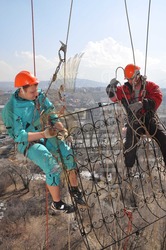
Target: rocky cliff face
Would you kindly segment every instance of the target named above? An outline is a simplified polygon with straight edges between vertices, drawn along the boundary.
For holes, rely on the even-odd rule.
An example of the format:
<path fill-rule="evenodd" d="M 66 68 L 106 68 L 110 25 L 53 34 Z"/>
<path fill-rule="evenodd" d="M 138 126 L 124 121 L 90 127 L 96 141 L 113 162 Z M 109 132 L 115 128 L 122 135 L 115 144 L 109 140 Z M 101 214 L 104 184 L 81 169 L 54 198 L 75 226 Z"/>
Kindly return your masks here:
<path fill-rule="evenodd" d="M 116 182 L 114 179 L 114 172 L 107 178 L 99 172 L 100 167 L 93 167 L 91 173 L 88 169 L 89 176 L 86 169 L 82 169 L 80 177 L 80 181 L 88 206 L 85 208 L 78 207 L 76 214 L 68 215 L 64 214 L 60 215 L 51 212 L 50 207 L 51 200 L 45 187 L 45 180 L 41 178 L 32 178 L 43 174 L 38 167 L 21 155 L 16 152 L 14 142 L 6 135 L 0 135 L 0 172 L 1 176 L 0 193 L 0 211 L 1 229 L 0 248 L 3 249 L 21 250 L 25 248 L 34 250 L 47 248 L 52 250 L 57 249 L 63 250 L 68 249 L 73 249 L 86 250 L 84 249 L 96 250 L 105 248 L 118 249 L 162 250 L 166 248 L 166 233 L 165 195 L 166 189 L 165 175 L 161 173 L 158 178 L 156 174 L 153 182 L 150 181 L 150 176 L 145 173 L 144 179 L 134 179 L 130 182 L 116 178 Z M 64 175 L 62 175 L 62 181 L 61 185 L 63 198 L 67 201 L 72 202 L 68 190 Z M 123 174 L 119 171 L 120 177 Z"/>

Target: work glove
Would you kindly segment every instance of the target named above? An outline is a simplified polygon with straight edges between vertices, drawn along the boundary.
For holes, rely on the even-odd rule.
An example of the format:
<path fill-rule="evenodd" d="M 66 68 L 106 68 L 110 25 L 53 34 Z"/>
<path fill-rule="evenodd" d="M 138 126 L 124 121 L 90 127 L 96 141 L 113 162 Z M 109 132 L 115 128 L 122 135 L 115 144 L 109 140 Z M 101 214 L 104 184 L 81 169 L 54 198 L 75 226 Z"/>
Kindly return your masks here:
<path fill-rule="evenodd" d="M 73 141 L 73 137 L 70 135 L 69 134 L 67 130 L 68 129 L 65 129 L 61 131 L 58 131 L 57 138 L 61 140 L 66 140 L 67 142 L 72 143 Z"/>
<path fill-rule="evenodd" d="M 135 113 L 137 113 L 137 111 L 138 111 L 143 107 L 143 103 L 140 101 L 133 103 L 129 105 L 130 110 Z"/>
<path fill-rule="evenodd" d="M 155 102 L 153 100 L 149 99 L 146 99 L 146 97 L 143 101 L 143 107 L 145 111 L 154 111 L 155 109 Z"/>
<path fill-rule="evenodd" d="M 115 96 L 116 89 L 117 91 L 117 86 L 119 82 L 120 81 L 116 80 L 116 78 L 114 78 L 109 82 L 111 83 L 107 86 L 106 91 L 106 92 L 110 99 L 111 98 Z"/>
<path fill-rule="evenodd" d="M 57 130 L 57 129 L 53 127 L 49 127 L 45 129 L 44 132 L 44 137 L 47 138 L 57 137 L 60 140 L 65 140 L 69 142 L 72 142 L 73 140 L 72 136 L 69 135 L 67 129 Z"/>
<path fill-rule="evenodd" d="M 60 140 L 65 140 L 69 135 L 67 129 L 63 128 L 65 129 L 57 131 L 57 138 Z"/>
<path fill-rule="evenodd" d="M 57 132 L 54 127 L 49 127 L 45 129 L 44 132 L 44 136 L 45 138 L 49 138 L 56 137 L 57 136 Z"/>
<path fill-rule="evenodd" d="M 72 143 L 73 142 L 73 138 L 70 134 L 65 140 L 70 143 Z"/>

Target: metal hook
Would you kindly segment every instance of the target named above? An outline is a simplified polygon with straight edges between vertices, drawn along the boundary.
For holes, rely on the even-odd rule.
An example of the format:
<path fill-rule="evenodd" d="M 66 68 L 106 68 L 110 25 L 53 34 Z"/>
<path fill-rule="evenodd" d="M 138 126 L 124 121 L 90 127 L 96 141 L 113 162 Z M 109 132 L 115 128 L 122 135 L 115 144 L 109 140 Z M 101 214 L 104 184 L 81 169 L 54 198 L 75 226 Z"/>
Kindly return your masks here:
<path fill-rule="evenodd" d="M 67 49 L 67 45 L 65 44 L 61 41 L 60 40 L 61 46 L 58 52 L 59 57 L 60 61 L 65 62 L 65 61 L 66 55 L 65 57 Z M 62 58 L 61 54 L 61 50 L 64 54 L 64 57 Z"/>
<path fill-rule="evenodd" d="M 122 69 L 124 73 L 124 68 L 120 66 L 116 68 L 115 75 L 116 80 L 117 79 L 117 75 L 118 69 Z"/>

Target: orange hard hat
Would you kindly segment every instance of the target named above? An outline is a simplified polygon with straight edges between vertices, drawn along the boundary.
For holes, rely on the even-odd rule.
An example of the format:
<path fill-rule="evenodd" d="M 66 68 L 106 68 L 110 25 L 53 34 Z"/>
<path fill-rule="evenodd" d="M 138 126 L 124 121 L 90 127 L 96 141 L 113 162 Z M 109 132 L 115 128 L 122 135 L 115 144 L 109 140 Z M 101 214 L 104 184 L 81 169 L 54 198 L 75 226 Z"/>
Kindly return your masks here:
<path fill-rule="evenodd" d="M 22 71 L 18 73 L 15 78 L 15 87 L 21 88 L 20 87 L 36 84 L 40 82 L 38 80 L 34 75 L 33 76 L 30 72 L 26 71 Z"/>
<path fill-rule="evenodd" d="M 129 64 L 125 67 L 124 71 L 125 79 L 128 79 L 132 78 L 138 74 L 140 74 L 140 67 L 137 66 L 133 64 Z"/>

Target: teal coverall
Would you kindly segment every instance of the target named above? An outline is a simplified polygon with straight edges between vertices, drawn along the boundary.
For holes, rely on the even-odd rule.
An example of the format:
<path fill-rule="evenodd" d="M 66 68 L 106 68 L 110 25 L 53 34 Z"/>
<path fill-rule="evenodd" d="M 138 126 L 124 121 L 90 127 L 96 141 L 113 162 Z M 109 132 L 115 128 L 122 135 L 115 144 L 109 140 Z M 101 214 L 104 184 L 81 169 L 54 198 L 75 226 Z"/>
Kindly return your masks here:
<path fill-rule="evenodd" d="M 50 114 L 50 118 L 52 125 L 59 121 L 57 116 L 54 111 L 54 106 L 44 94 L 41 90 L 38 90 L 38 97 L 33 101 L 20 98 L 18 94 L 19 90 L 18 88 L 11 96 L 9 100 L 5 106 L 2 111 L 2 119 L 7 129 L 8 133 L 14 140 L 17 144 L 19 152 L 23 154 L 41 168 L 46 175 L 46 182 L 48 185 L 57 186 L 60 184 L 60 175 L 63 167 L 68 170 L 75 169 L 76 167 L 72 150 L 63 140 L 60 140 L 55 137 L 50 138 L 45 140 L 41 139 L 37 141 L 32 142 L 28 142 L 28 132 L 36 132 L 41 131 L 42 127 L 40 120 L 40 116 L 41 112 L 45 114 Z M 58 164 L 61 162 L 63 164 Z"/>

